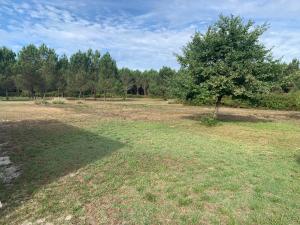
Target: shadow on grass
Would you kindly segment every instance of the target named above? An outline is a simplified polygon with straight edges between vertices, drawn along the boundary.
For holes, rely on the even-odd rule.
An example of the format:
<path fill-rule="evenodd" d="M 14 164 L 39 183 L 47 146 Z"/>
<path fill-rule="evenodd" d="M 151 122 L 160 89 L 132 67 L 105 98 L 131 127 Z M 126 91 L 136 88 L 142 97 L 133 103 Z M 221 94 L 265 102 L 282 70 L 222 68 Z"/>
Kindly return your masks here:
<path fill-rule="evenodd" d="M 293 119 L 300 120 L 300 112 L 291 112 L 287 114 L 283 114 L 283 116 L 288 117 L 286 118 Z"/>
<path fill-rule="evenodd" d="M 218 116 L 218 121 L 225 122 L 252 122 L 256 123 L 257 122 L 270 122 L 273 120 L 263 118 L 259 118 L 254 116 L 248 115 L 250 116 L 242 115 L 228 114 L 224 114 L 220 113 Z M 196 121 L 201 121 L 202 118 L 205 117 L 213 115 L 210 113 L 197 113 L 199 114 L 195 114 L 188 116 L 181 117 L 184 119 L 188 119 Z"/>
<path fill-rule="evenodd" d="M 125 146 L 120 142 L 103 137 L 91 132 L 54 120 L 40 121 L 4 122 L 0 123 L 0 143 L 8 142 L 8 144 L 0 150 L 0 154 L 10 156 L 12 162 L 17 165 L 21 166 L 22 175 L 14 181 L 12 185 L 4 185 L 0 180 L 0 198 L 1 202 L 7 205 L 0 213 L 4 215 L 15 208 L 23 201 L 30 198 L 32 194 L 44 185 L 52 182 L 85 166 L 106 156 Z"/>
<path fill-rule="evenodd" d="M 296 161 L 299 165 L 300 163 L 300 151 L 298 151 L 298 152 L 295 157 L 296 157 Z"/>
<path fill-rule="evenodd" d="M 103 98 L 91 98 L 93 97 L 83 98 L 68 97 L 65 99 L 70 100 L 84 101 L 82 102 L 86 101 L 95 102 L 99 101 L 102 102 L 120 102 L 125 101 L 123 102 L 138 101 L 134 98 L 129 98 L 129 97 L 125 99 L 121 98 L 122 97 L 110 98 L 105 99 Z"/>

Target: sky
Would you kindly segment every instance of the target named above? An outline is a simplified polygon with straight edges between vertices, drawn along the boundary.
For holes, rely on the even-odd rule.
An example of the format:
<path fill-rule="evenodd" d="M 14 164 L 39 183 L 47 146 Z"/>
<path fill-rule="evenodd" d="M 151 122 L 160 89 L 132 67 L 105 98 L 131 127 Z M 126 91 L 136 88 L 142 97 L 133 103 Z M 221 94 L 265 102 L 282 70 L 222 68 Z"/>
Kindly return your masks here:
<path fill-rule="evenodd" d="M 205 32 L 210 24 L 214 23 L 220 14 L 227 15 L 239 15 L 246 20 L 251 19 L 255 21 L 258 26 L 266 22 L 270 25 L 269 30 L 262 36 L 261 40 L 268 48 L 272 48 L 273 56 L 287 62 L 294 58 L 300 58 L 300 0 L 294 0 L 196 0 L 83 0 L 39 0 L 28 0 L 18 1 L 0 0 L 0 46 L 6 46 L 18 52 L 24 45 L 32 43 L 38 45 L 44 43 L 61 54 L 65 53 L 69 56 L 78 50 L 97 49 L 103 54 L 108 51 L 117 62 L 118 67 L 128 67 L 132 69 L 158 69 L 165 65 L 177 69 L 179 68 L 175 55 L 181 52 L 183 46 L 190 40 L 195 31 Z"/>

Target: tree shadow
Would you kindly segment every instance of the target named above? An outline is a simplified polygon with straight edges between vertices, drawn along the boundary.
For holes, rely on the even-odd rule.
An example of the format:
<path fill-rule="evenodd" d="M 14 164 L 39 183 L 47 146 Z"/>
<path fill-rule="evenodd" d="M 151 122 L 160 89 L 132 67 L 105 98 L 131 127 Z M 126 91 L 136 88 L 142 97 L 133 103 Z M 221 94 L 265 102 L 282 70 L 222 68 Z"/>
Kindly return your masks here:
<path fill-rule="evenodd" d="M 98 98 L 100 97 L 94 98 L 90 97 L 86 98 L 80 98 L 82 99 L 72 97 L 68 97 L 65 99 L 70 100 L 84 101 L 82 102 L 86 101 L 95 102 L 114 102 L 131 101 L 138 101 L 134 98 L 130 97 L 128 97 L 125 99 L 121 97 L 108 97 L 105 99 L 104 97 Z"/>
<path fill-rule="evenodd" d="M 255 123 L 260 122 L 271 122 L 272 120 L 264 118 L 259 118 L 255 116 L 249 115 L 244 115 L 228 114 L 224 114 L 220 113 L 218 116 L 218 120 L 224 122 L 251 122 Z M 191 115 L 182 117 L 183 119 L 187 119 L 197 121 L 201 121 L 201 118 L 208 116 L 211 116 L 211 113 L 199 113 Z"/>
<path fill-rule="evenodd" d="M 9 185 L 0 182 L 0 198 L 1 202 L 7 205 L 2 212 L 0 210 L 0 217 L 4 215 L 15 208 L 23 201 L 30 198 L 32 194 L 44 185 L 48 184 L 87 165 L 113 153 L 124 146 L 122 143 L 70 125 L 61 122 L 56 120 L 44 120 L 36 121 L 9 122 L 4 122 L 0 123 L 0 143 L 7 143 L 5 147 L 1 147 L 0 152 L 0 156 L 9 156 L 12 162 L 21 167 L 21 175 L 17 178 Z"/>
<path fill-rule="evenodd" d="M 295 157 L 296 159 L 296 161 L 299 165 L 300 163 L 300 151 L 298 151 Z"/>
<path fill-rule="evenodd" d="M 290 112 L 286 114 L 280 114 L 278 115 L 283 116 L 289 119 L 291 119 L 300 120 L 300 112 Z"/>

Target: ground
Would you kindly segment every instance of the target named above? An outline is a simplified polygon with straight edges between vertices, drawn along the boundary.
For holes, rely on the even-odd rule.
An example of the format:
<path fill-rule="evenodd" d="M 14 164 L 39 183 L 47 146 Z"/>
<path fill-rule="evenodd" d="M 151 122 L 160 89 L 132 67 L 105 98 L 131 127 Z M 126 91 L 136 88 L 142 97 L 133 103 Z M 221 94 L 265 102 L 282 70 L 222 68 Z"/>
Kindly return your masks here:
<path fill-rule="evenodd" d="M 63 104 L 36 104 L 30 101 L 0 101 L 0 156 L 8 156 L 14 165 L 20 168 L 21 175 L 8 183 L 0 183 L 0 200 L 2 204 L 0 211 L 0 224 L 159 224 L 300 224 L 300 112 L 221 108 L 220 122 L 214 126 L 207 126 L 201 122 L 201 117 L 211 112 L 213 108 L 187 106 L 151 99 L 131 99 L 127 101 L 117 100 L 105 101 L 67 101 Z"/>

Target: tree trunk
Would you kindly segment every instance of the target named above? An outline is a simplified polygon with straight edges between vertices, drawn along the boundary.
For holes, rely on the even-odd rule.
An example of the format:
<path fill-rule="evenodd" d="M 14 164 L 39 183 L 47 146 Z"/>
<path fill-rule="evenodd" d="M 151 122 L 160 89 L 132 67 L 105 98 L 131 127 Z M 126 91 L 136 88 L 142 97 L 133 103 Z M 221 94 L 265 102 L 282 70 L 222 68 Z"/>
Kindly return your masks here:
<path fill-rule="evenodd" d="M 215 108 L 213 116 L 216 120 L 218 118 L 219 110 L 220 104 L 221 106 L 221 101 L 223 96 L 217 96 L 215 106 Z"/>
<path fill-rule="evenodd" d="M 31 98 L 34 99 L 34 97 L 35 97 L 33 88 L 30 90 Z"/>
<path fill-rule="evenodd" d="M 6 87 L 6 99 L 8 102 L 9 98 L 8 93 L 8 89 Z"/>
<path fill-rule="evenodd" d="M 104 93 L 104 101 L 106 101 L 106 90 Z"/>
<path fill-rule="evenodd" d="M 95 87 L 93 91 L 94 97 L 95 101 L 96 99 L 96 89 Z"/>
<path fill-rule="evenodd" d="M 59 99 L 60 96 L 60 89 L 58 87 L 58 92 L 57 93 Z"/>
<path fill-rule="evenodd" d="M 127 87 L 124 87 L 123 90 L 124 91 L 123 100 L 126 100 L 127 96 Z"/>
<path fill-rule="evenodd" d="M 80 89 L 79 94 L 79 99 L 81 99 L 81 95 L 82 93 Z"/>

